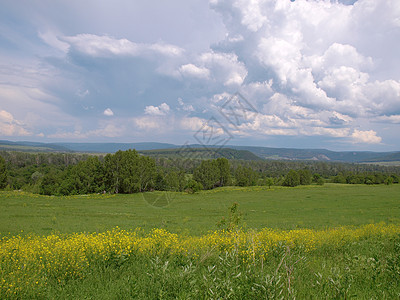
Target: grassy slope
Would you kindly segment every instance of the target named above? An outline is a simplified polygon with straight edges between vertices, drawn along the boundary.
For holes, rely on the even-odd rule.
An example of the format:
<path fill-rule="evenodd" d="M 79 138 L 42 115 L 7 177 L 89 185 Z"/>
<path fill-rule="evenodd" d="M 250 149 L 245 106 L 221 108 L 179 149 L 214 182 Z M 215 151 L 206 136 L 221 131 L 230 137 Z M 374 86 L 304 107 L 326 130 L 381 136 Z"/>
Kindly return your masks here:
<path fill-rule="evenodd" d="M 102 231 L 118 226 L 124 229 L 140 227 L 146 230 L 156 227 L 160 227 L 175 232 L 186 232 L 192 234 L 200 234 L 216 228 L 216 224 L 227 211 L 233 202 L 238 202 L 240 211 L 243 212 L 243 222 L 249 228 L 259 228 L 267 227 L 289 229 L 298 227 L 315 228 L 323 228 L 344 225 L 359 225 L 384 221 L 388 223 L 400 223 L 400 185 L 384 186 L 346 185 L 328 184 L 324 186 L 316 186 L 292 188 L 274 188 L 270 190 L 264 187 L 240 188 L 222 188 L 193 195 L 181 194 L 172 194 L 173 202 L 165 208 L 154 208 L 145 201 L 142 194 L 126 195 L 99 195 L 64 197 L 51 197 L 11 192 L 0 192 L 0 235 L 17 234 L 22 230 L 26 233 L 48 234 L 53 231 L 65 233 L 88 231 Z M 146 194 L 147 199 L 160 196 L 160 192 Z"/>
<path fill-rule="evenodd" d="M 277 299 L 281 298 L 316 299 L 396 299 L 400 297 L 400 237 L 389 238 L 376 236 L 358 240 L 339 247 L 323 246 L 309 252 L 300 247 L 295 247 L 290 251 L 285 247 L 275 247 L 264 261 L 242 262 L 236 254 L 214 248 L 198 259 L 192 259 L 171 255 L 151 255 L 112 256 L 109 260 L 94 261 L 85 268 L 82 279 L 69 278 L 68 272 L 54 276 L 37 273 L 35 268 L 20 269 L 21 262 L 17 260 L 3 260 L 0 266 L 0 299 L 165 299 Z M 178 194 L 170 206 L 161 209 L 149 206 L 141 194 L 109 196 L 97 195 L 74 197 L 46 197 L 15 192 L 0 192 L 0 237 L 9 231 L 14 234 L 20 231 L 48 234 L 52 229 L 64 232 L 105 230 L 117 226 L 128 228 L 139 226 L 149 229 L 153 227 L 163 227 L 175 231 L 181 230 L 196 234 L 215 228 L 215 224 L 234 201 L 238 202 L 248 227 L 260 228 L 266 226 L 283 228 L 304 227 L 320 228 L 339 225 L 357 225 L 382 221 L 400 223 L 400 186 L 327 185 L 306 187 L 265 189 L 257 187 L 240 189 L 232 188 L 219 189 L 194 195 Z M 63 266 L 50 264 L 52 271 L 63 270 Z M 148 193 L 146 197 L 157 198 L 161 193 Z M 13 276 L 12 272 L 27 274 L 23 276 Z M 73 258 L 75 253 L 67 252 Z"/>

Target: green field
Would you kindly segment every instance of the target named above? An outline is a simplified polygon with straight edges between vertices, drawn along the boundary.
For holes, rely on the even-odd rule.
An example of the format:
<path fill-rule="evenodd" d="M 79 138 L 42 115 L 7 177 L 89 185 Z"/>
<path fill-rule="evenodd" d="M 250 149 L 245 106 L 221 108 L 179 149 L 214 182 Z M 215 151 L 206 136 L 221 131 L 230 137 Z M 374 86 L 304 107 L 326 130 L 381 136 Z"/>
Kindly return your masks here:
<path fill-rule="evenodd" d="M 327 184 L 323 186 L 281 187 L 222 188 L 191 195 L 183 193 L 164 194 L 160 192 L 128 195 L 97 195 L 62 197 L 41 196 L 19 192 L 0 192 L 0 299 L 287 299 L 399 299 L 400 293 L 400 185 L 349 185 Z M 216 224 L 223 216 L 228 217 L 228 211 L 234 202 L 238 202 L 244 229 L 218 230 Z M 172 203 L 164 207 L 155 207 L 149 204 L 157 200 L 162 204 L 163 196 Z"/>
<path fill-rule="evenodd" d="M 232 203 L 237 202 L 242 216 L 242 225 L 246 228 L 260 229 L 265 227 L 285 229 L 302 228 L 320 229 L 345 225 L 358 225 L 382 222 L 400 224 L 400 185 L 381 186 L 327 184 L 323 186 L 311 186 L 291 188 L 275 187 L 221 188 L 192 195 L 181 193 L 166 194 L 171 201 L 170 205 L 161 208 L 152 206 L 148 203 L 164 194 L 159 192 L 125 195 L 98 195 L 57 197 L 28 194 L 21 192 L 0 192 L 0 235 L 19 234 L 22 229 L 25 233 L 48 234 L 55 231 L 61 233 L 84 232 L 101 232 L 118 226 L 123 229 L 132 229 L 139 227 L 147 231 L 153 228 L 164 228 L 172 232 L 194 234 L 203 234 L 210 230 L 216 229 L 216 225 L 227 212 Z"/>

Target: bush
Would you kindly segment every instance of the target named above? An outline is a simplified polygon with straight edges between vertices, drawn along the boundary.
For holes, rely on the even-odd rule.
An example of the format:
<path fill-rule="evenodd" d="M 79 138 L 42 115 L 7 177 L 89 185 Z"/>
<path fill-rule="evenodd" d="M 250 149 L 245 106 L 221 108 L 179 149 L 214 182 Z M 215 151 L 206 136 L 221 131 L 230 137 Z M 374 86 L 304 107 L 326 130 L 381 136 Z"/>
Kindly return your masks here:
<path fill-rule="evenodd" d="M 203 185 L 200 183 L 192 179 L 192 180 L 189 181 L 185 187 L 185 191 L 190 194 L 193 194 L 198 192 L 203 189 Z"/>
<path fill-rule="evenodd" d="M 290 170 L 288 174 L 286 175 L 282 185 L 285 186 L 294 187 L 300 185 L 300 177 L 298 173 L 294 170 Z"/>
<path fill-rule="evenodd" d="M 392 177 L 387 177 L 384 182 L 386 185 L 390 185 L 393 184 L 393 180 L 394 181 Z"/>

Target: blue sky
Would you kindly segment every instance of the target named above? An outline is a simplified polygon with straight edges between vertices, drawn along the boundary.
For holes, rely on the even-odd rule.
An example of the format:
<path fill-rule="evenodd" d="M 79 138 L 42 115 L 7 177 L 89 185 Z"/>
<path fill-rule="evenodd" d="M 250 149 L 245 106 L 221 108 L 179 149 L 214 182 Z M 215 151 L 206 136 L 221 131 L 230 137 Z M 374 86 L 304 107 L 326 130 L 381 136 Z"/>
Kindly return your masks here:
<path fill-rule="evenodd" d="M 400 2 L 396 0 L 330 0 L 230 0 L 112 1 L 98 0 L 78 1 L 26 0 L 16 1 L 0 0 L 0 139 L 52 142 L 66 141 L 79 142 L 136 142 L 153 141 L 179 144 L 200 142 L 207 144 L 218 142 L 239 145 L 252 145 L 276 147 L 325 148 L 335 150 L 363 150 L 386 151 L 400 150 Z"/>

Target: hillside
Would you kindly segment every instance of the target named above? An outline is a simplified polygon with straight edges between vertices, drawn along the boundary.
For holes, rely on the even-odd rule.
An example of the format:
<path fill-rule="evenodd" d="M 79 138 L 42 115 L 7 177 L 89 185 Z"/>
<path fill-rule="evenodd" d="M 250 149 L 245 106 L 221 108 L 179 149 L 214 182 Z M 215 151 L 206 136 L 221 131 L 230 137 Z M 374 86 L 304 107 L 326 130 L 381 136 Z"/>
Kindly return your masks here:
<path fill-rule="evenodd" d="M 239 150 L 227 148 L 216 149 L 196 148 L 176 148 L 174 149 L 167 149 L 151 150 L 139 151 L 141 154 L 152 157 L 177 158 L 209 159 L 222 158 L 244 160 L 263 160 L 251 152 L 246 150 Z"/>
<path fill-rule="evenodd" d="M 382 152 L 360 151 L 333 151 L 325 149 L 310 149 L 280 148 L 249 146 L 243 146 L 227 145 L 223 147 L 224 151 L 220 154 L 211 154 L 220 146 L 208 146 L 208 150 L 201 145 L 196 144 L 186 147 L 192 149 L 204 149 L 195 151 L 202 158 L 225 157 L 234 159 L 257 160 L 261 159 L 278 160 L 306 160 L 357 163 L 380 163 L 384 162 L 398 165 L 400 161 L 400 152 Z M 167 143 L 148 142 L 136 143 L 50 143 L 28 142 L 24 141 L 20 142 L 0 141 L 0 150 L 9 151 L 38 152 L 72 152 L 95 153 L 114 153 L 119 150 L 135 149 L 138 151 L 149 151 L 146 155 L 154 156 L 173 157 L 182 156 L 178 152 L 181 146 Z M 233 152 L 233 150 L 245 152 Z M 166 151 L 171 149 L 171 152 Z"/>
<path fill-rule="evenodd" d="M 243 150 L 247 150 L 264 159 L 285 160 L 309 160 L 322 161 L 345 162 L 353 163 L 368 162 L 395 161 L 400 161 L 400 152 L 380 152 L 358 151 L 332 151 L 324 149 L 307 149 L 285 148 L 256 147 L 250 146 L 228 146 L 234 149 Z"/>
<path fill-rule="evenodd" d="M 31 142 L 22 142 L 2 141 L 0 139 L 0 150 L 7 151 L 11 151 L 34 152 L 72 152 L 72 150 L 68 148 L 58 144 L 45 143 Z"/>
<path fill-rule="evenodd" d="M 400 152 L 395 152 L 393 153 L 389 153 L 383 156 L 379 157 L 374 157 L 366 161 L 367 162 L 400 162 Z"/>
<path fill-rule="evenodd" d="M 178 148 L 179 146 L 171 144 L 166 143 L 148 142 L 141 143 L 58 143 L 56 144 L 74 151 L 79 152 L 88 152 L 95 153 L 93 152 L 106 153 L 112 153 L 116 152 L 120 150 L 124 151 L 130 149 L 136 149 L 137 151 L 144 150 L 163 149 L 174 148 Z"/>

